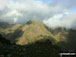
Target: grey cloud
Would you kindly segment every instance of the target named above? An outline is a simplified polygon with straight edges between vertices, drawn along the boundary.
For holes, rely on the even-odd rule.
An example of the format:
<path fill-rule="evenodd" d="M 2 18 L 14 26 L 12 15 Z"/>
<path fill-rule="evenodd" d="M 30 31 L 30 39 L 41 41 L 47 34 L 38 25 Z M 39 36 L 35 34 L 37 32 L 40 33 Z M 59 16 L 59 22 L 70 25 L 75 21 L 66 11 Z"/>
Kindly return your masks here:
<path fill-rule="evenodd" d="M 4 3 L 2 4 L 0 4 L 1 5 L 0 8 L 0 21 L 2 21 L 12 23 L 25 23 L 29 20 L 35 19 L 38 20 L 42 21 L 49 27 L 63 27 L 61 26 L 71 28 L 75 28 L 75 25 L 73 24 L 76 24 L 74 21 L 75 21 L 75 15 L 74 17 L 75 14 L 74 13 L 70 11 L 71 8 L 75 7 L 76 3 L 75 4 L 75 0 L 66 0 L 68 1 L 64 0 L 65 1 L 57 0 L 53 0 L 53 2 L 51 3 L 45 3 L 37 1 L 31 0 L 17 0 L 12 2 L 12 0 L 11 1 L 11 2 L 7 0 L 8 1 L 0 0 L 0 1 Z M 58 23 L 55 25 L 54 24 L 53 26 L 54 22 Z M 74 14 L 72 15 L 71 16 L 72 13 Z M 46 22 L 43 21 L 47 20 L 46 21 Z M 69 23 L 68 24 L 68 25 L 65 24 Z M 70 22 L 70 26 L 69 24 Z M 70 20 L 72 21 L 69 21 Z"/>
<path fill-rule="evenodd" d="M 0 11 L 4 9 L 6 6 L 8 2 L 8 0 L 0 0 Z"/>
<path fill-rule="evenodd" d="M 67 8 L 71 8 L 76 7 L 76 0 L 53 0 L 53 3 L 52 4 L 56 5 L 60 5 Z"/>
<path fill-rule="evenodd" d="M 49 4 L 35 1 L 31 0 L 16 0 L 16 2 L 8 2 L 7 6 L 6 4 L 7 8 L 4 10 L 7 10 L 7 12 L 2 11 L 4 12 L 4 16 L 3 13 L 1 16 L 3 20 L 7 21 L 8 20 L 8 22 L 12 22 L 13 24 L 13 21 L 9 21 L 10 19 L 13 20 L 11 19 L 15 20 L 13 19 L 18 18 L 17 23 L 23 23 L 23 21 L 25 21 L 32 19 L 37 19 L 38 20 L 43 19 L 41 20 L 49 18 L 51 16 L 52 16 L 57 13 L 64 11 L 64 8 L 60 7 L 61 6 L 56 6 L 54 7 L 50 5 L 49 7 Z M 9 17 L 7 14 L 12 12 L 13 11 L 18 11 L 16 13 L 19 13 L 24 16 L 18 17 L 13 16 L 13 15 Z M 5 19 L 6 17 L 7 19 L 7 20 Z M 23 20 L 21 21 L 19 20 Z M 16 15 L 17 14 L 15 14 L 15 15 Z M 20 19 L 20 18 L 21 18 L 22 19 Z"/>

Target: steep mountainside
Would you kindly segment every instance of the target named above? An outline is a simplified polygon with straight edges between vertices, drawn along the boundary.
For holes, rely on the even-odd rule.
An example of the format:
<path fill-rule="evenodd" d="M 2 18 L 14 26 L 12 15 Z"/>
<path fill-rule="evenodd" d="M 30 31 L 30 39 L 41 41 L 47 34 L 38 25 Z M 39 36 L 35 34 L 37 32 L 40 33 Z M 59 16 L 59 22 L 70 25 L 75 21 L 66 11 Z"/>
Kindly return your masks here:
<path fill-rule="evenodd" d="M 2 35 L 3 34 L 7 39 L 11 40 L 11 42 L 21 45 L 23 45 L 34 42 L 45 38 L 44 37 L 46 38 L 49 37 L 49 39 L 54 40 L 53 37 L 53 36 L 46 28 L 44 24 L 39 21 L 36 21 L 35 20 L 27 22 L 27 24 L 22 24 L 24 25 L 18 24 L 11 25 L 13 26 L 8 28 L 7 28 L 0 31 Z"/>

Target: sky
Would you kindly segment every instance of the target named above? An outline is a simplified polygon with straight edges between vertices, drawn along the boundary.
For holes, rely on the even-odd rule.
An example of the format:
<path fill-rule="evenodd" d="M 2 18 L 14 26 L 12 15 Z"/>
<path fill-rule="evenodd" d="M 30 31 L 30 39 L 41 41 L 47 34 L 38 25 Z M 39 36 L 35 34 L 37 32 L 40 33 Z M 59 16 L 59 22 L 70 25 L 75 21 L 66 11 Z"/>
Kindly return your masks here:
<path fill-rule="evenodd" d="M 72 8 L 72 12 L 76 12 L 76 8 Z"/>
<path fill-rule="evenodd" d="M 48 3 L 52 2 L 52 0 L 34 0 L 37 1 Z"/>
<path fill-rule="evenodd" d="M 76 0 L 0 0 L 0 22 L 7 22 L 11 24 L 19 24 L 17 23 L 22 24 L 23 24 L 30 20 L 39 20 L 43 22 L 44 24 L 50 28 L 54 28 L 61 27 L 69 28 L 76 29 L 76 21 L 75 23 L 76 19 L 76 15 L 75 17 L 76 13 Z"/>

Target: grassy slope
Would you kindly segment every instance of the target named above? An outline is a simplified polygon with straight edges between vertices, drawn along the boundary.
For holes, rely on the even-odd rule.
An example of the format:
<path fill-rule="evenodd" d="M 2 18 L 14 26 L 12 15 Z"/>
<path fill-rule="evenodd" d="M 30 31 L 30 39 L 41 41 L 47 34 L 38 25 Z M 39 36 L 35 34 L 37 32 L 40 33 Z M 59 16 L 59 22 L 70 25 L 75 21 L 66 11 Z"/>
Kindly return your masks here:
<path fill-rule="evenodd" d="M 46 29 L 44 24 L 39 21 L 30 21 L 31 24 L 25 25 L 21 28 L 21 31 L 24 26 L 25 28 L 26 29 L 22 31 L 24 32 L 23 35 L 17 40 L 20 40 L 16 43 L 18 44 L 22 44 L 22 45 L 26 44 L 37 41 L 38 40 L 44 39 L 44 35 L 45 36 L 53 37 L 53 35 Z"/>

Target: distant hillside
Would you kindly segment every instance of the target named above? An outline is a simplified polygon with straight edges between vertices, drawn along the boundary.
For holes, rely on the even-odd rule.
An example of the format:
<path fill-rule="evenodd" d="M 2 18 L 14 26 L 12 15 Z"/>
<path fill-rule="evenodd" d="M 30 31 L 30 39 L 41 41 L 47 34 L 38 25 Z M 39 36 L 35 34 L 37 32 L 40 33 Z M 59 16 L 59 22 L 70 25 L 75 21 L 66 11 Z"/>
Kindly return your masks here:
<path fill-rule="evenodd" d="M 5 22 L 0 22 L 0 29 L 4 29 L 10 27 L 11 25 Z"/>
<path fill-rule="evenodd" d="M 69 50 L 71 52 L 75 52 L 76 50 L 76 45 L 75 47 L 76 41 L 76 37 L 75 33 L 76 35 L 76 30 L 63 28 L 57 28 L 55 29 L 47 29 L 55 36 L 56 42 L 56 44 L 60 46 L 64 49 Z"/>

